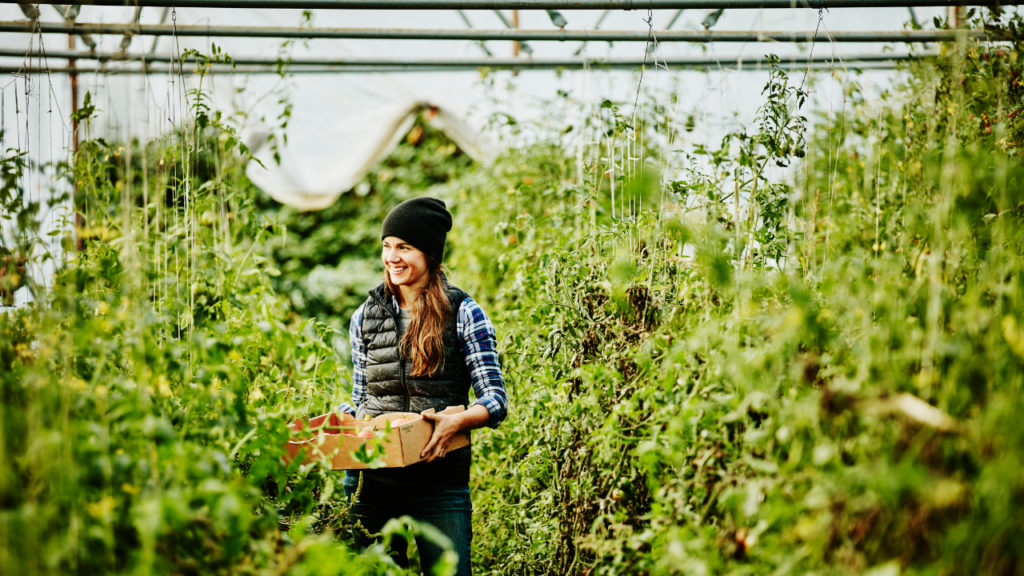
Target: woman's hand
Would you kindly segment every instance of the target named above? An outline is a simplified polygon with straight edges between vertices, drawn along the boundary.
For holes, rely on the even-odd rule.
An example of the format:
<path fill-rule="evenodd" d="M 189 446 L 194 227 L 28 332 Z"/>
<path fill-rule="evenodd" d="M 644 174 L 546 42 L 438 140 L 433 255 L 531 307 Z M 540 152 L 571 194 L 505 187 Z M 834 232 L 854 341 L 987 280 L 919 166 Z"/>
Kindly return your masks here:
<path fill-rule="evenodd" d="M 432 436 L 430 440 L 424 448 L 420 456 L 429 462 L 445 456 L 452 439 L 461 429 L 454 415 L 443 414 L 439 413 L 423 414 L 424 419 L 434 422 L 434 428 Z"/>
<path fill-rule="evenodd" d="M 445 456 L 454 436 L 462 431 L 466 431 L 486 425 L 489 420 L 489 414 L 486 408 L 479 404 L 472 406 L 466 411 L 455 414 L 433 413 L 422 413 L 423 418 L 434 423 L 434 430 L 431 438 L 419 456 L 429 462 Z"/>

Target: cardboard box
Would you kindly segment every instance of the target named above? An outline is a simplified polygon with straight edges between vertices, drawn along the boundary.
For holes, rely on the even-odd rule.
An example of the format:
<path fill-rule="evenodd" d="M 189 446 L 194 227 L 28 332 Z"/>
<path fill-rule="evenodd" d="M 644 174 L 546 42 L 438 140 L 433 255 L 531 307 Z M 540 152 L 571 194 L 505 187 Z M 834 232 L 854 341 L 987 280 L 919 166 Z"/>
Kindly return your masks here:
<path fill-rule="evenodd" d="M 308 422 L 298 419 L 288 427 L 296 433 L 286 445 L 285 463 L 300 459 L 303 463 L 323 457 L 331 464 L 331 469 L 339 470 L 366 469 L 367 465 L 353 457 L 353 453 L 359 450 L 365 444 L 365 450 L 372 452 L 379 438 L 384 451 L 383 458 L 384 467 L 404 467 L 421 461 L 420 453 L 432 436 L 434 423 L 415 413 L 387 413 L 369 420 L 360 420 L 347 413 L 332 412 L 312 418 Z M 469 433 L 463 432 L 454 437 L 448 448 L 449 452 L 469 445 Z M 463 406 L 445 408 L 442 413 L 453 414 L 465 411 Z"/>

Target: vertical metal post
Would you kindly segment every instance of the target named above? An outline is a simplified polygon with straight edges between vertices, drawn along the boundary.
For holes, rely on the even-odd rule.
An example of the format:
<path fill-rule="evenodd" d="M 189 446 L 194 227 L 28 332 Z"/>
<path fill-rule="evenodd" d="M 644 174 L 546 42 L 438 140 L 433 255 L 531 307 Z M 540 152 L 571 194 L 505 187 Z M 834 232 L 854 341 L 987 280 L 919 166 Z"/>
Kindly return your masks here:
<path fill-rule="evenodd" d="M 76 242 L 76 249 L 80 252 L 85 247 L 80 233 L 84 225 L 82 212 L 76 207 L 77 181 L 74 175 L 74 167 L 78 157 L 79 149 L 79 123 L 77 119 L 78 103 L 78 79 L 76 69 L 76 58 L 68 58 L 72 129 L 72 159 L 71 163 L 72 171 L 72 208 L 75 212 Z M 70 52 L 75 50 L 75 34 L 68 34 L 68 46 Z M 73 24 L 73 20 L 68 19 L 67 24 Z"/>
<path fill-rule="evenodd" d="M 512 29 L 519 29 L 519 10 L 515 9 L 512 12 Z M 520 41 L 517 40 L 513 42 L 513 57 L 518 58 L 520 50 Z M 519 70 L 515 70 L 511 73 L 516 78 L 519 74 Z"/>
<path fill-rule="evenodd" d="M 76 65 L 76 58 L 72 57 L 68 59 L 71 106 L 72 128 L 72 141 L 73 153 L 77 154 L 79 147 L 79 121 L 77 120 L 78 98 L 78 87 Z M 74 34 L 68 34 L 68 46 L 69 50 L 74 50 L 75 46 Z"/>
<path fill-rule="evenodd" d="M 512 10 L 512 29 L 519 29 L 519 10 Z M 520 42 L 517 40 L 513 42 L 513 57 L 518 57 L 520 49 Z"/>

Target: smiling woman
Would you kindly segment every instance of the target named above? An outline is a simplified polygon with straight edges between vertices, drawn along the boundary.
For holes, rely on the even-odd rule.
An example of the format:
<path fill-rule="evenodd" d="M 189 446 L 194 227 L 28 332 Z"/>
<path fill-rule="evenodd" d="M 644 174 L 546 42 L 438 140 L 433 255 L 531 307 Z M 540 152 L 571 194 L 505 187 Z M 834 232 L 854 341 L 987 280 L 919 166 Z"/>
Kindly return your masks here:
<path fill-rule="evenodd" d="M 434 526 L 450 540 L 458 557 L 458 574 L 470 574 L 471 504 L 468 484 L 471 459 L 470 447 L 447 452 L 454 435 L 487 425 L 495 428 L 506 416 L 507 404 L 504 382 L 497 356 L 495 331 L 490 321 L 473 298 L 448 282 L 441 265 L 447 234 L 453 223 L 444 201 L 432 198 L 414 198 L 395 207 L 384 221 L 381 234 L 385 281 L 371 291 L 368 299 L 354 312 L 350 325 L 353 365 L 353 405 L 342 405 L 341 410 L 369 417 L 391 412 L 422 412 L 433 408 L 437 413 L 423 415 L 434 422 L 434 433 L 421 454 L 425 461 L 406 468 L 350 472 L 345 479 L 346 496 L 353 497 L 352 517 L 371 533 L 379 532 L 389 519 L 407 515 Z M 422 568 L 428 574 L 445 551 L 438 542 L 417 538 Z M 477 399 L 464 413 L 440 414 L 447 406 L 468 405 L 471 386 Z M 405 545 L 392 543 L 392 554 L 400 565 L 407 565 Z M 353 532 L 357 544 L 365 546 L 372 541 L 357 529 Z"/>

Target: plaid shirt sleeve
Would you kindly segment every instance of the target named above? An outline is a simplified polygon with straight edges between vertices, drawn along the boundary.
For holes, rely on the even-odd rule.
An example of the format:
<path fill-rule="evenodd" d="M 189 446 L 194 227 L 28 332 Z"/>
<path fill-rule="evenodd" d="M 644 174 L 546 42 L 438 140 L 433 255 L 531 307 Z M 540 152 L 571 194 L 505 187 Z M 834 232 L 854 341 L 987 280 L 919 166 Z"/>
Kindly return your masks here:
<path fill-rule="evenodd" d="M 365 392 L 365 375 L 366 353 L 365 344 L 361 332 L 361 324 L 365 303 L 357 308 L 350 321 L 350 337 L 351 353 L 353 364 L 353 373 L 351 399 L 353 403 L 342 403 L 336 410 L 355 415 L 357 407 L 363 403 Z"/>
<path fill-rule="evenodd" d="M 498 357 L 495 331 L 492 323 L 477 303 L 467 296 L 461 304 L 457 318 L 457 330 L 461 347 L 470 376 L 476 400 L 473 404 L 482 404 L 490 413 L 489 427 L 496 428 L 507 416 L 507 395 Z"/>

